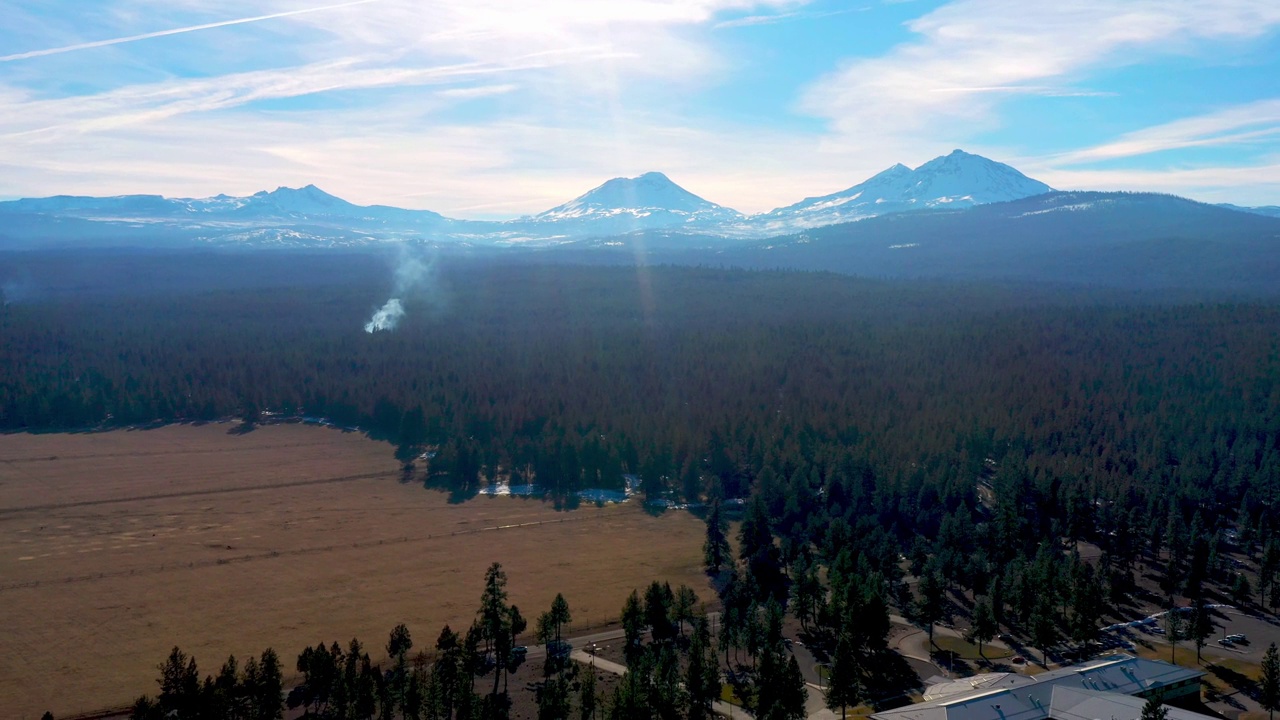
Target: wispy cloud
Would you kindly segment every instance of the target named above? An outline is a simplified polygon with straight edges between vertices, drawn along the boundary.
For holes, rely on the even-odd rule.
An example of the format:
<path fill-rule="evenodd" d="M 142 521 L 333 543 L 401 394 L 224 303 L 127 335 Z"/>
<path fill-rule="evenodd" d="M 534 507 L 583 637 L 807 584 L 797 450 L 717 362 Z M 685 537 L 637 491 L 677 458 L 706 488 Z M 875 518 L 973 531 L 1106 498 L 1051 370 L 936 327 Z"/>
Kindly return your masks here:
<path fill-rule="evenodd" d="M 781 13 L 772 15 L 752 15 L 719 22 L 712 27 L 715 29 L 725 29 L 760 25 L 775 24 L 790 19 L 798 17 L 800 13 Z"/>
<path fill-rule="evenodd" d="M 437 94 L 441 97 L 463 99 L 471 99 L 506 94 L 513 92 L 519 87 L 514 84 L 506 84 L 488 85 L 460 88 L 451 88 L 442 90 Z"/>
<path fill-rule="evenodd" d="M 788 21 L 818 19 L 858 12 L 865 12 L 871 7 L 857 7 L 833 11 L 817 12 L 789 12 L 761 15 L 750 15 L 718 22 L 711 27 L 715 30 L 720 30 L 744 27 L 775 24 Z"/>
<path fill-rule="evenodd" d="M 0 62 L 11 62 L 134 42 L 211 29 L 258 22 L 381 2 L 383 0 L 353 0 L 341 4 L 299 9 L 201 24 L 115 38 L 80 43 L 59 47 L 23 52 L 0 56 Z"/>
<path fill-rule="evenodd" d="M 983 94 L 987 93 L 998 94 L 1037 95 L 1049 97 L 1114 97 L 1117 93 L 1106 91 L 1097 91 L 1056 86 L 1032 85 L 1007 85 L 1005 86 L 945 87 L 931 88 L 929 92 L 944 93 L 969 94 Z"/>
<path fill-rule="evenodd" d="M 1031 3 L 1014 0 L 957 0 L 907 24 L 918 37 L 881 57 L 854 60 L 813 84 L 803 96 L 800 107 L 805 111 L 829 119 L 835 131 L 852 134 L 894 134 L 939 131 L 960 123 L 970 131 L 999 123 L 995 110 L 1005 97 L 1039 93 L 1048 81 L 1070 84 L 1096 67 L 1133 63 L 1194 41 L 1257 37 L 1280 23 L 1280 4 L 1270 0 L 1137 0 L 1120 4 L 1109 0 Z"/>
<path fill-rule="evenodd" d="M 21 102 L 23 111 L 0 120 L 0 137 L 33 136 L 55 137 L 66 132 L 82 133 L 157 122 L 172 117 L 230 109 L 259 101 L 290 98 L 335 91 L 450 83 L 474 78 L 540 70 L 566 64 L 598 61 L 616 57 L 610 48 L 600 45 L 562 49 L 506 59 L 501 65 L 475 62 L 427 67 L 388 66 L 368 58 L 352 58 L 285 69 L 230 74 L 204 79 L 179 80 L 132 86 L 93 95 Z M 454 88 L 453 97 L 466 97 L 466 93 L 493 94 L 492 85 L 486 89 Z M 501 91 L 512 89 L 506 84 Z"/>
<path fill-rule="evenodd" d="M 1280 136 L 1280 97 L 1238 105 L 1193 117 L 1177 120 L 1125 134 L 1111 142 L 1054 156 L 1050 160 L 1059 165 L 1072 165 L 1139 156 L 1188 148 L 1246 144 L 1259 140 Z"/>
<path fill-rule="evenodd" d="M 1060 170 L 1046 169 L 1040 177 L 1057 189 L 1168 192 L 1207 202 L 1232 202 L 1240 204 L 1275 204 L 1280 194 L 1280 158 L 1268 157 L 1258 163 L 1236 166 L 1220 166 L 1193 168 L 1167 168 L 1156 170 L 1118 169 L 1088 170 Z"/>

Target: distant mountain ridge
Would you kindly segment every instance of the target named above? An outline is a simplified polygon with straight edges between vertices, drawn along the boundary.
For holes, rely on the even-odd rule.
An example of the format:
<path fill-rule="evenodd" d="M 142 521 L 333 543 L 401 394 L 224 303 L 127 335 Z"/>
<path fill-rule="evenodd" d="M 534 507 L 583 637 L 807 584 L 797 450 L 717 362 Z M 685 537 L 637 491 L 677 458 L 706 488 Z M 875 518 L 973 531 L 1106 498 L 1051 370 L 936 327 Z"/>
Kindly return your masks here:
<path fill-rule="evenodd" d="M 1280 206 L 1270 206 L 1248 207 L 1236 205 L 1228 203 L 1219 203 L 1217 207 L 1271 217 L 1275 217 L 1280 218 Z"/>
<path fill-rule="evenodd" d="M 54 214 L 89 219 L 110 219 L 127 218 L 141 212 L 155 219 L 172 219 L 215 214 L 235 214 L 245 217 L 294 218 L 317 216 L 360 218 L 382 215 L 410 216 L 443 219 L 438 213 L 422 210 L 408 210 L 385 206 L 359 206 L 325 192 L 313 185 L 300 188 L 280 187 L 273 191 L 261 191 L 249 196 L 238 197 L 222 194 L 206 198 L 167 198 L 157 195 L 131 195 L 106 197 L 62 196 L 23 199 L 0 203 L 0 212 L 24 212 Z"/>
<path fill-rule="evenodd" d="M 645 237 L 658 246 L 722 248 L 886 215 L 972 208 L 1036 197 L 1053 192 L 1051 187 L 1001 163 L 957 149 L 912 169 L 899 163 L 850 188 L 755 215 L 746 215 L 689 192 L 658 171 L 631 178 L 613 178 L 570 201 L 537 214 L 504 221 L 454 220 L 432 211 L 357 205 L 310 185 L 300 188 L 281 187 L 241 197 L 169 198 L 151 194 L 108 197 L 59 196 L 0 202 L 0 247 L 153 246 L 176 247 L 195 245 L 254 248 L 324 247 L 351 248 L 410 241 L 468 248 L 525 246 L 550 247 L 599 242 L 607 246 L 625 245 L 627 236 Z M 1266 216 L 1276 208 L 1231 208 Z"/>
<path fill-rule="evenodd" d="M 1006 202 L 985 204 L 964 209 L 895 213 L 747 244 L 716 255 L 721 262 L 751 267 L 788 267 L 890 277 L 1043 281 L 1140 289 L 1198 289 L 1280 297 L 1280 218 L 1228 209 L 1167 194 L 1057 191 Z"/>

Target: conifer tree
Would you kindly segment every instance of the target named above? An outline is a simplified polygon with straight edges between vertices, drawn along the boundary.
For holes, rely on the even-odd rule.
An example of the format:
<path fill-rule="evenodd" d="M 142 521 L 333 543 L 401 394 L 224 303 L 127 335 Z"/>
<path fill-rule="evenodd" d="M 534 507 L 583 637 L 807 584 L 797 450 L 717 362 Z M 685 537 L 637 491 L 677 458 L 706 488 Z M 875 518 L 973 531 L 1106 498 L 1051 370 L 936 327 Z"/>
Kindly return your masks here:
<path fill-rule="evenodd" d="M 586 672 L 585 677 L 579 682 L 579 714 L 580 720 L 595 720 L 598 699 L 596 695 L 597 682 L 594 669 Z"/>
<path fill-rule="evenodd" d="M 710 631 L 705 617 L 700 617 L 695 620 L 689 646 L 685 685 L 689 695 L 690 702 L 688 720 L 706 720 L 712 716 L 712 703 L 721 696 L 721 684 L 716 653 L 711 643 Z"/>
<path fill-rule="evenodd" d="M 1192 611 L 1187 629 L 1187 636 L 1195 642 L 1197 654 L 1197 663 L 1202 662 L 1202 650 L 1209 638 L 1214 634 L 1215 628 L 1211 612 L 1202 598 L 1197 598 L 1192 605 Z"/>
<path fill-rule="evenodd" d="M 1264 656 L 1261 669 L 1262 669 L 1259 700 L 1262 707 L 1269 711 L 1269 720 L 1274 720 L 1274 712 L 1280 708 L 1280 656 L 1277 652 L 1277 645 L 1273 642 L 1269 646 Z"/>
<path fill-rule="evenodd" d="M 1168 720 L 1168 711 L 1163 705 L 1158 697 L 1152 695 L 1143 706 L 1139 720 Z"/>
<path fill-rule="evenodd" d="M 919 597 L 915 607 L 917 619 L 927 625 L 930 653 L 935 646 L 933 641 L 934 624 L 942 619 L 944 612 L 945 590 L 936 568 L 931 565 L 925 568 L 918 581 L 917 590 Z"/>
<path fill-rule="evenodd" d="M 985 597 L 980 597 L 975 604 L 973 612 L 973 623 L 970 635 L 978 644 L 980 657 L 985 660 L 983 649 L 984 644 L 994 638 L 998 632 L 998 627 L 992 609 L 990 599 Z"/>
<path fill-rule="evenodd" d="M 852 640 L 847 633 L 841 633 L 836 645 L 829 670 L 828 684 L 825 693 L 826 707 L 833 711 L 840 709 L 842 719 L 846 716 L 848 707 L 858 705 L 862 699 L 862 691 L 858 676 L 855 653 Z"/>
<path fill-rule="evenodd" d="M 717 575 L 725 564 L 731 562 L 731 551 L 726 534 L 727 526 L 722 516 L 721 507 L 719 498 L 714 498 L 707 519 L 706 539 L 704 543 L 704 563 L 709 574 Z"/>

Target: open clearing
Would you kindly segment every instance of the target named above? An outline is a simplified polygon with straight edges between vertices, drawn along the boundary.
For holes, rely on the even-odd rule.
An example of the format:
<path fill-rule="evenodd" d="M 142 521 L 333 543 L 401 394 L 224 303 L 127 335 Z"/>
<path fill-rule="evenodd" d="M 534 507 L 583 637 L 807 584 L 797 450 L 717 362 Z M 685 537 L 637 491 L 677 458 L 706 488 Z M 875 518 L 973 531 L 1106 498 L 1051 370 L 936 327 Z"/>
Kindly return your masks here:
<path fill-rule="evenodd" d="M 389 447 L 356 434 L 299 425 L 268 426 L 244 435 L 228 434 L 228 424 L 89 434 L 0 436 L 0 704 L 9 717 L 33 718 L 50 709 L 56 716 L 125 705 L 141 693 L 155 693 L 155 667 L 175 644 L 197 657 L 202 674 L 213 674 L 231 652 L 242 659 L 271 645 L 290 670 L 299 651 L 307 645 L 359 637 L 377 658 L 393 625 L 405 621 L 420 649 L 431 646 L 444 623 L 463 630 L 474 616 L 486 566 L 497 560 L 508 571 L 511 598 L 531 621 L 562 591 L 571 604 L 575 631 L 614 622 L 629 591 L 656 578 L 692 585 L 706 601 L 714 597 L 700 568 L 703 524 L 685 512 L 651 517 L 634 504 L 560 512 L 537 500 L 482 498 L 454 506 L 440 493 L 403 483 Z"/>

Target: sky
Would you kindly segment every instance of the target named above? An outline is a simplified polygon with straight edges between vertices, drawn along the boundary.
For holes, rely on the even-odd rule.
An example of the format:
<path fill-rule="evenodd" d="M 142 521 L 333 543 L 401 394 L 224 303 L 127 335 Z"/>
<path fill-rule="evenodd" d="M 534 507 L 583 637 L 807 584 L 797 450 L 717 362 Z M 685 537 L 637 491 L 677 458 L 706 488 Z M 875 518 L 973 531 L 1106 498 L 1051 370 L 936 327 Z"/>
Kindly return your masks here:
<path fill-rule="evenodd" d="M 353 202 L 435 210 L 451 217 L 493 219 L 536 213 L 581 194 L 609 178 L 658 171 L 707 199 L 750 214 L 840 190 L 898 162 L 914 167 L 958 147 L 1007 163 L 1056 188 L 1169 192 L 1205 201 L 1280 206 L 1280 3 L 1275 0 L 874 0 L 845 2 L 789 0 L 218 0 L 0 0 L 0 198 L 141 193 L 193 198 L 313 184 Z"/>

